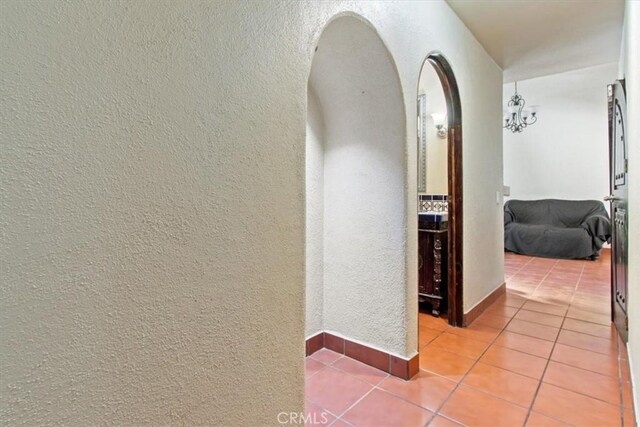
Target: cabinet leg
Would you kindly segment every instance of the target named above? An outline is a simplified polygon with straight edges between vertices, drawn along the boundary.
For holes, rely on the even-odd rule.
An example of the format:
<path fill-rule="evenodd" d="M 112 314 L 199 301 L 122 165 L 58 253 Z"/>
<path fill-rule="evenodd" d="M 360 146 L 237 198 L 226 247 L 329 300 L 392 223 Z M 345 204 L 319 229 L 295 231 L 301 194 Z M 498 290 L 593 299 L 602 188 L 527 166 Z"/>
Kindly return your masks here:
<path fill-rule="evenodd" d="M 432 315 L 436 317 L 439 317 L 440 315 L 440 302 L 438 301 L 432 303 Z"/>

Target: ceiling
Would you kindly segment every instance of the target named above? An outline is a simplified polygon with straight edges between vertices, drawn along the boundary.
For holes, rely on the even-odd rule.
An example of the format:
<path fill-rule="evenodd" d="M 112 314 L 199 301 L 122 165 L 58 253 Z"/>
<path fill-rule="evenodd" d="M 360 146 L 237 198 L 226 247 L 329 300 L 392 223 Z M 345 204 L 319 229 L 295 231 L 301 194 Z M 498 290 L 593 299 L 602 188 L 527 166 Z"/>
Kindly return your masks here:
<path fill-rule="evenodd" d="M 504 83 L 619 61 L 624 9 L 624 0 L 446 0 L 450 6 L 504 71 Z"/>

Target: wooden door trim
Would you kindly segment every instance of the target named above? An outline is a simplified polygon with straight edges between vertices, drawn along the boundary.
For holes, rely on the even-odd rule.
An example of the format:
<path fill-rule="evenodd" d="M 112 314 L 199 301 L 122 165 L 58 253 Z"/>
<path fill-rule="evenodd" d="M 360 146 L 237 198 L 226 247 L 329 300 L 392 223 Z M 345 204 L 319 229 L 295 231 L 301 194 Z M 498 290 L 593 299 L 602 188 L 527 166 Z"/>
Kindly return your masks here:
<path fill-rule="evenodd" d="M 456 79 L 450 64 L 443 54 L 437 51 L 432 51 L 426 59 L 435 69 L 444 90 L 447 108 L 448 128 L 448 216 L 449 220 L 448 235 L 448 323 L 453 326 L 463 326 L 464 315 L 463 300 L 463 199 L 462 140 L 462 117 L 460 96 Z"/>

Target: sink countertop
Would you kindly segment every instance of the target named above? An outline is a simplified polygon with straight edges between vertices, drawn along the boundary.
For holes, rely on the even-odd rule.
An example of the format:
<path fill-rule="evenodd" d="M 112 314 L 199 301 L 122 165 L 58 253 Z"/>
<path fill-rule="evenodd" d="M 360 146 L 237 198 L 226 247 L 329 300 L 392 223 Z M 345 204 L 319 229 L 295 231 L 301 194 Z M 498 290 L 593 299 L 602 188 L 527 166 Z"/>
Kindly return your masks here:
<path fill-rule="evenodd" d="M 443 212 L 427 211 L 425 212 L 419 212 L 419 218 L 421 221 L 434 222 L 447 222 L 448 220 L 448 212 Z"/>

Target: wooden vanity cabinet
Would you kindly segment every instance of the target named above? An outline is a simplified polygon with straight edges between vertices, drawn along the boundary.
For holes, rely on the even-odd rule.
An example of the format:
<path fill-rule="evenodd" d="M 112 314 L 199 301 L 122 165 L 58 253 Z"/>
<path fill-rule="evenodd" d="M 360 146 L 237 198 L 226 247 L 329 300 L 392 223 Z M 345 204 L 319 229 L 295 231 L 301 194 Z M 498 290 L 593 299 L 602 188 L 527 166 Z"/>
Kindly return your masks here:
<path fill-rule="evenodd" d="M 447 262 L 448 258 L 448 235 L 447 222 L 433 222 L 419 221 L 419 249 L 418 258 L 419 274 L 418 281 L 419 302 L 430 304 L 433 316 L 438 316 L 447 310 L 447 303 L 448 289 L 447 280 L 448 266 Z"/>

